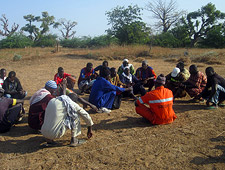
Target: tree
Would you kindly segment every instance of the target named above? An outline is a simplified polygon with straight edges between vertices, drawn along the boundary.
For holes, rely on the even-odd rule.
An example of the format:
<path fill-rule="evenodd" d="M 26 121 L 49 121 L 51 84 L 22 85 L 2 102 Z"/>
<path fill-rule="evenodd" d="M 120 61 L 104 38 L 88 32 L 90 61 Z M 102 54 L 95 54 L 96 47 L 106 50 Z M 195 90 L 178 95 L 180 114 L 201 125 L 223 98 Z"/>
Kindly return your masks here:
<path fill-rule="evenodd" d="M 0 18 L 1 25 L 3 28 L 3 30 L 0 30 L 0 35 L 3 36 L 8 36 L 6 37 L 10 36 L 18 30 L 19 26 L 19 25 L 14 23 L 11 28 L 11 30 L 8 28 L 9 26 L 8 20 L 5 15 L 4 13 L 2 16 L 2 18 Z"/>
<path fill-rule="evenodd" d="M 139 42 L 145 43 L 149 38 L 150 30 L 142 20 L 141 15 L 141 10 L 143 10 L 136 5 L 132 6 L 128 6 L 127 8 L 118 6 L 112 10 L 106 12 L 107 17 L 108 21 L 108 25 L 112 25 L 110 29 L 106 30 L 109 35 L 115 36 L 119 40 L 120 44 L 126 44 L 141 43 Z"/>
<path fill-rule="evenodd" d="M 189 13 L 186 17 L 187 18 L 182 17 L 181 22 L 188 32 L 189 37 L 191 40 L 191 46 L 194 46 L 197 42 L 205 37 L 209 31 L 213 29 L 215 25 L 218 25 L 219 20 L 224 19 L 225 15 L 225 13 L 223 13 L 216 9 L 215 5 L 211 3 L 209 3 L 205 6 L 203 6 L 200 10 Z"/>
<path fill-rule="evenodd" d="M 154 18 L 159 21 L 155 24 L 156 29 L 161 28 L 163 29 L 163 32 L 167 32 L 181 17 L 184 13 L 184 11 L 179 11 L 177 8 L 177 4 L 175 0 L 170 0 L 170 1 L 167 5 L 166 0 L 156 0 L 152 2 L 153 3 L 149 2 L 147 3 L 146 8 L 149 11 L 153 14 L 153 18 Z"/>
<path fill-rule="evenodd" d="M 49 32 L 50 26 L 53 26 L 53 28 L 57 28 L 59 24 L 58 22 L 55 22 L 55 17 L 53 16 L 49 16 L 48 12 L 42 12 L 42 16 L 35 16 L 31 14 L 24 16 L 24 19 L 29 22 L 23 27 L 22 26 L 22 30 L 29 33 L 29 36 L 32 40 L 37 41 L 39 38 Z M 39 22 L 41 22 L 40 27 L 39 27 L 36 25 L 34 25 L 35 21 L 37 25 L 38 21 Z"/>
<path fill-rule="evenodd" d="M 73 37 L 75 35 L 76 31 L 71 30 L 77 25 L 77 22 L 73 21 L 68 20 L 70 21 L 68 21 L 64 19 L 60 19 L 62 20 L 60 21 L 59 22 L 62 27 L 62 29 L 60 29 L 60 31 L 64 39 L 68 39 Z"/>

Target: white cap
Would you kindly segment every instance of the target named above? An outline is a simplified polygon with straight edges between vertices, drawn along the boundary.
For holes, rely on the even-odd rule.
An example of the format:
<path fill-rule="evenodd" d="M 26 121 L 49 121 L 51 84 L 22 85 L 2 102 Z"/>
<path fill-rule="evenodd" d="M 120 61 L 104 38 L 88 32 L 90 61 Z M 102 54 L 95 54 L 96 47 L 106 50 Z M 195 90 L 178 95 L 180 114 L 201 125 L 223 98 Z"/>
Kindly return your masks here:
<path fill-rule="evenodd" d="M 128 59 L 124 59 L 123 62 L 125 62 L 129 63 L 129 60 Z"/>
<path fill-rule="evenodd" d="M 173 77 L 175 77 L 180 73 L 180 69 L 176 67 L 175 67 L 172 72 L 171 75 Z"/>

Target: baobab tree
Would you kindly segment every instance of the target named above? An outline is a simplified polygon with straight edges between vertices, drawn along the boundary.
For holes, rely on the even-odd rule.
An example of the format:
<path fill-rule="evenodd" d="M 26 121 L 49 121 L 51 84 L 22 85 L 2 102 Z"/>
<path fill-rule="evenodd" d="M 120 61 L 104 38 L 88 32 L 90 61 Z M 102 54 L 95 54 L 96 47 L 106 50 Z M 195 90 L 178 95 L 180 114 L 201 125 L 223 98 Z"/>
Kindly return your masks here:
<path fill-rule="evenodd" d="M 77 24 L 77 22 L 68 20 L 68 21 L 65 19 L 61 19 L 59 22 L 59 23 L 61 27 L 60 31 L 63 37 L 63 38 L 68 39 L 74 36 L 76 32 L 76 31 L 73 30 L 73 29 Z"/>
<path fill-rule="evenodd" d="M 146 10 L 150 11 L 153 15 L 153 19 L 154 17 L 157 21 L 157 24 L 156 22 L 155 26 L 158 30 L 160 28 L 164 31 L 162 32 L 167 32 L 171 27 L 174 24 L 178 21 L 185 12 L 183 11 L 179 11 L 177 7 L 177 2 L 174 0 L 170 0 L 168 4 L 166 1 L 167 0 L 153 0 L 152 2 L 148 2 L 146 6 Z"/>
<path fill-rule="evenodd" d="M 10 30 L 9 27 L 9 22 L 5 15 L 6 14 L 2 14 L 2 17 L 0 18 L 1 26 L 4 28 L 0 29 L 0 34 L 1 36 L 5 36 L 7 37 L 11 35 L 18 30 L 19 26 L 19 25 L 14 23 L 11 28 Z"/>

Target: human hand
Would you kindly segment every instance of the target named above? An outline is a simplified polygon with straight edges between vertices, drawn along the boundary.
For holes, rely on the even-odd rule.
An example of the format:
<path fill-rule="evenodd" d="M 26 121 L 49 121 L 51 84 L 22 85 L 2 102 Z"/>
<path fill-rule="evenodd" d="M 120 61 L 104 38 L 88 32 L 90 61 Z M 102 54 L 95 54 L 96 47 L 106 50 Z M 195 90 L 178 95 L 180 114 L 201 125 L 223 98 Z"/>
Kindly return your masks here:
<path fill-rule="evenodd" d="M 92 131 L 92 127 L 90 126 L 89 125 L 87 135 L 88 139 L 89 139 L 93 136 Z"/>

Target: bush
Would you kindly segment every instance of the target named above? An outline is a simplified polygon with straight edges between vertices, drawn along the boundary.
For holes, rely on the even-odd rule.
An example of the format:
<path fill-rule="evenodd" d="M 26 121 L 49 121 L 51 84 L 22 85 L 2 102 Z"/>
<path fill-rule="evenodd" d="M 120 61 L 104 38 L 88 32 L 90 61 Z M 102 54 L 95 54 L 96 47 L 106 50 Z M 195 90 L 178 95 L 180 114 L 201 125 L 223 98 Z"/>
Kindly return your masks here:
<path fill-rule="evenodd" d="M 30 46 L 34 45 L 33 44 L 32 40 L 25 36 L 25 35 L 18 33 L 13 34 L 12 36 L 6 37 L 7 38 L 1 40 L 0 43 L 0 49 L 7 48 L 24 48 Z"/>
<path fill-rule="evenodd" d="M 13 58 L 13 61 L 17 61 L 21 60 L 22 56 L 17 54 L 15 54 Z"/>
<path fill-rule="evenodd" d="M 50 35 L 42 35 L 38 40 L 34 42 L 34 46 L 37 47 L 54 47 L 56 45 L 57 39 L 57 35 L 53 35 L 49 34 Z"/>

